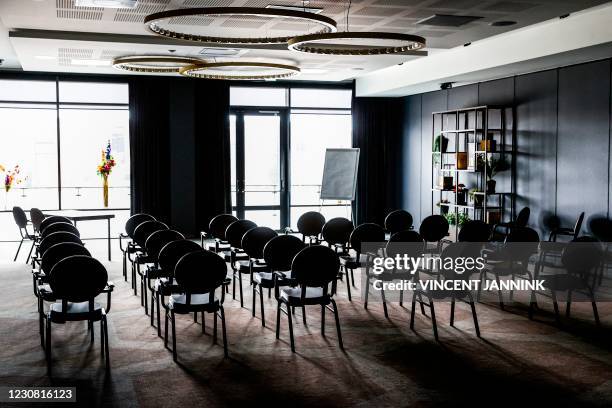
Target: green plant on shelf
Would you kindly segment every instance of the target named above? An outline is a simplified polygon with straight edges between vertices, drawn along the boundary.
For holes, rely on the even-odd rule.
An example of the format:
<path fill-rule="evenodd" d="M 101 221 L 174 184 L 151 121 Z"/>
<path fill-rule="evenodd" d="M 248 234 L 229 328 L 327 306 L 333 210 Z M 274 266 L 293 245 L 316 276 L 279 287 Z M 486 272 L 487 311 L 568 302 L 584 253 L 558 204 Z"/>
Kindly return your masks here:
<path fill-rule="evenodd" d="M 461 212 L 457 214 L 454 212 L 450 212 L 444 215 L 449 225 L 457 225 L 461 227 L 470 220 L 470 219 L 467 213 Z"/>
<path fill-rule="evenodd" d="M 434 141 L 432 152 L 434 153 L 432 159 L 434 165 L 439 165 L 441 161 L 441 153 L 446 152 L 448 144 L 448 139 L 442 134 L 438 134 Z"/>

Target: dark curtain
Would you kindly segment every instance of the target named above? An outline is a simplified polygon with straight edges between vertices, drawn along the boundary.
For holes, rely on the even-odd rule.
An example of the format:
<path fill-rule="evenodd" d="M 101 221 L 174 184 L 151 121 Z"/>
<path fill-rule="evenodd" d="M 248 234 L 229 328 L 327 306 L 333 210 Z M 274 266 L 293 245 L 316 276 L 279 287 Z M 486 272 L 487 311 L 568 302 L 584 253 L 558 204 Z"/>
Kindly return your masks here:
<path fill-rule="evenodd" d="M 231 213 L 231 187 L 229 125 L 229 83 L 225 81 L 200 80 L 194 83 L 195 95 L 195 122 L 196 210 L 196 224 L 199 230 L 207 230 L 210 220 L 215 216 L 222 213 Z"/>
<path fill-rule="evenodd" d="M 134 77 L 129 80 L 130 139 L 131 181 L 131 213 L 149 213 L 164 222 L 169 222 L 170 218 L 169 171 L 169 123 L 168 110 L 170 82 L 166 78 L 152 77 Z"/>
<path fill-rule="evenodd" d="M 401 98 L 360 98 L 354 97 L 352 109 L 353 135 L 353 146 L 360 148 L 360 159 L 357 184 L 356 198 L 353 204 L 354 217 L 357 224 L 372 222 L 383 225 L 386 214 L 397 207 L 398 188 L 397 177 L 400 148 L 399 144 L 402 127 L 402 107 Z"/>

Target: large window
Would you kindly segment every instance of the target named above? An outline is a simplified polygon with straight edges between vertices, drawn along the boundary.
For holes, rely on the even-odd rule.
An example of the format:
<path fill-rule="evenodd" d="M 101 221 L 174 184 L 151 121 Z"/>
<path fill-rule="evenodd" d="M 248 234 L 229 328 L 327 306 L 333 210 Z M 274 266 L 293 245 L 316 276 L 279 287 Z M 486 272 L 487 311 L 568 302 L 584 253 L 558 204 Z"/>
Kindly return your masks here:
<path fill-rule="evenodd" d="M 55 80 L 0 80 L 0 133 L 2 140 L 0 151 L 0 163 L 8 172 L 19 165 L 21 183 L 13 185 L 9 192 L 2 191 L 0 199 L 0 227 L 3 232 L 0 236 L 0 241 L 12 241 L 19 237 L 11 212 L 13 206 L 20 206 L 27 211 L 34 206 L 48 213 L 53 211 L 87 209 L 103 210 L 102 181 L 96 173 L 96 167 L 101 159 L 101 151 L 111 142 L 113 155 L 117 163 L 110 177 L 109 210 L 115 211 L 117 218 L 113 225 L 121 225 L 122 220 L 129 215 L 129 192 L 130 188 L 128 88 L 126 83 L 107 83 Z M 93 231 L 81 231 L 87 237 L 105 236 L 106 231 L 94 231 L 100 227 L 91 223 Z M 90 229 L 87 222 L 78 227 L 83 230 Z M 3 183 L 6 173 L 0 172 Z"/>
<path fill-rule="evenodd" d="M 320 201 L 319 196 L 322 181 L 325 152 L 327 148 L 351 148 L 351 90 L 334 88 L 325 89 L 290 87 L 232 87 L 230 93 L 231 113 L 230 120 L 232 154 L 232 198 L 236 215 L 273 228 L 295 227 L 299 216 L 308 211 L 320 211 L 327 219 L 339 216 L 350 218 L 350 203 L 345 201 Z"/>

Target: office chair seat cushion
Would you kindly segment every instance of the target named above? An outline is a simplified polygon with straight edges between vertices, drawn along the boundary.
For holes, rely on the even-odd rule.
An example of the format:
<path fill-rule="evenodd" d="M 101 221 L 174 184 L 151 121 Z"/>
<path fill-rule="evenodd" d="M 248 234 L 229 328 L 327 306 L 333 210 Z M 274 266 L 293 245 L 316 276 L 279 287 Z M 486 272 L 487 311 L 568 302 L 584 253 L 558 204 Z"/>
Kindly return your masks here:
<path fill-rule="evenodd" d="M 561 274 L 557 275 L 553 275 L 540 277 L 544 280 L 543 285 L 546 288 L 556 291 L 565 291 L 579 289 L 583 289 L 587 287 L 587 286 L 583 279 L 577 276 L 568 274 Z"/>
<path fill-rule="evenodd" d="M 281 299 L 290 303 L 296 302 L 300 302 L 301 298 L 302 289 L 298 287 L 294 288 L 290 287 L 286 287 L 281 290 L 280 295 Z M 308 287 L 306 290 L 306 294 L 305 298 L 309 300 L 317 300 L 323 298 L 323 288 L 314 288 Z"/>
<path fill-rule="evenodd" d="M 217 309 L 220 301 L 215 297 L 212 303 L 209 302 L 209 294 L 191 294 L 191 302 L 188 306 L 186 303 L 186 294 L 172 294 L 169 299 L 168 304 L 168 308 L 173 310 L 177 313 L 188 313 L 195 310 L 209 310 L 213 311 Z"/>
<path fill-rule="evenodd" d="M 59 323 L 66 321 L 93 320 L 99 320 L 103 313 L 103 307 L 98 303 L 94 303 L 94 308 L 91 313 L 89 307 L 89 302 L 68 302 L 66 311 L 62 314 L 62 303 L 60 302 L 51 304 L 49 310 L 49 315 L 52 321 Z"/>

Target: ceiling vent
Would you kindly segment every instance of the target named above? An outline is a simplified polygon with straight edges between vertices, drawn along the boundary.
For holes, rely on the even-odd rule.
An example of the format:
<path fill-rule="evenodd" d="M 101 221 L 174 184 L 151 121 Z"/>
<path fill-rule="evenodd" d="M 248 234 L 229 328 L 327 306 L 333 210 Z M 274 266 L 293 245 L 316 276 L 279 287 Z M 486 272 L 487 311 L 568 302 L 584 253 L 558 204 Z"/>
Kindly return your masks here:
<path fill-rule="evenodd" d="M 138 0 L 75 0 L 75 6 L 80 7 L 92 7 L 115 8 L 119 9 L 122 8 L 127 8 L 131 9 L 135 8 L 138 4 Z"/>
<path fill-rule="evenodd" d="M 459 27 L 471 22 L 483 18 L 478 16 L 447 15 L 441 14 L 437 14 L 426 18 L 417 22 L 417 24 L 434 26 L 449 27 Z"/>

